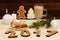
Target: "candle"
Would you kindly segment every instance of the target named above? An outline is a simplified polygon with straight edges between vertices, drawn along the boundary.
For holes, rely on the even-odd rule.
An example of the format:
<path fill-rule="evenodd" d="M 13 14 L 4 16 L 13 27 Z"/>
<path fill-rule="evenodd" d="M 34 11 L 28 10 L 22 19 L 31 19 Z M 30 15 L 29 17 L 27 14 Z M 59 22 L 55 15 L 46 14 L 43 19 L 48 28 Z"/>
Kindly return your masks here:
<path fill-rule="evenodd" d="M 52 20 L 51 23 L 52 28 L 56 28 L 60 29 L 60 20 L 58 19 L 54 19 L 56 20 Z"/>
<path fill-rule="evenodd" d="M 12 18 L 15 20 L 17 19 L 17 16 L 13 10 Z"/>
<path fill-rule="evenodd" d="M 8 13 L 8 9 L 6 7 L 6 15 Z"/>

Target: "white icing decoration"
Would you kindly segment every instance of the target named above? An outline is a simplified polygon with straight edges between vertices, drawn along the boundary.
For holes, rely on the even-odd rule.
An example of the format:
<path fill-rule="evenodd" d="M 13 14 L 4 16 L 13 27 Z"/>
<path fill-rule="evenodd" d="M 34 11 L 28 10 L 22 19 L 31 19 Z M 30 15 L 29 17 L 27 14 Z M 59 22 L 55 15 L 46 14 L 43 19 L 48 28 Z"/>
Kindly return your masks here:
<path fill-rule="evenodd" d="M 35 16 L 34 12 L 32 8 L 31 7 L 28 11 L 27 18 L 35 18 Z"/>

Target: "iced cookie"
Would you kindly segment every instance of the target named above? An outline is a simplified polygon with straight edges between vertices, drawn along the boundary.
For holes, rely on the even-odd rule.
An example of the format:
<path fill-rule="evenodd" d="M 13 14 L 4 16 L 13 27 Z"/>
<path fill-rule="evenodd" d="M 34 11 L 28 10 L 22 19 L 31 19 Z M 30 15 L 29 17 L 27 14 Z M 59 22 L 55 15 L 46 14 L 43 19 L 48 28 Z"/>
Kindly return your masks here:
<path fill-rule="evenodd" d="M 14 38 L 18 37 L 14 31 L 12 31 L 10 35 L 9 34 L 8 38 Z"/>
<path fill-rule="evenodd" d="M 18 19 L 22 18 L 25 19 L 27 17 L 25 16 L 26 10 L 24 10 L 24 6 L 20 6 L 18 12 L 17 10 L 18 15 Z"/>
<path fill-rule="evenodd" d="M 23 37 L 27 37 L 30 36 L 30 32 L 28 30 L 25 30 L 21 31 L 20 35 Z"/>
<path fill-rule="evenodd" d="M 55 30 L 47 30 L 48 33 L 50 33 L 45 36 L 48 37 L 49 37 L 56 34 L 57 33 L 59 32 Z"/>

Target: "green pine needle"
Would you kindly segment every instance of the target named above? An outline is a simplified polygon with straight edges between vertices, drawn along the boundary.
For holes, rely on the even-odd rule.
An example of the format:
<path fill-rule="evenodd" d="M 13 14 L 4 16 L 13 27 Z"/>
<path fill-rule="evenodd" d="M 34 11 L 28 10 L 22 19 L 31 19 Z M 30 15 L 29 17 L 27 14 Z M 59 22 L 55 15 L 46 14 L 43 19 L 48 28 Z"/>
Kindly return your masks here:
<path fill-rule="evenodd" d="M 52 20 L 49 16 L 48 18 L 47 16 L 46 21 L 42 20 L 38 22 L 39 21 L 35 22 L 34 22 L 28 27 L 31 28 L 39 29 L 39 27 L 44 27 L 45 23 L 46 24 L 46 28 L 49 28 L 51 25 L 50 24 Z"/>

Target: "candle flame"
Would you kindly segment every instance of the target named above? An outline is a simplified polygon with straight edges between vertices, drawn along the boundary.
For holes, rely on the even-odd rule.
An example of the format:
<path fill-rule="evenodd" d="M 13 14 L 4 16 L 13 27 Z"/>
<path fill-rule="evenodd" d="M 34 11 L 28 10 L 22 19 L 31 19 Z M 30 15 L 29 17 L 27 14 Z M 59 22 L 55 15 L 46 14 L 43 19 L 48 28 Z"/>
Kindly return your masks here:
<path fill-rule="evenodd" d="M 54 16 L 54 21 L 56 19 Z"/>
<path fill-rule="evenodd" d="M 8 14 L 8 9 L 6 7 L 6 14 Z"/>

